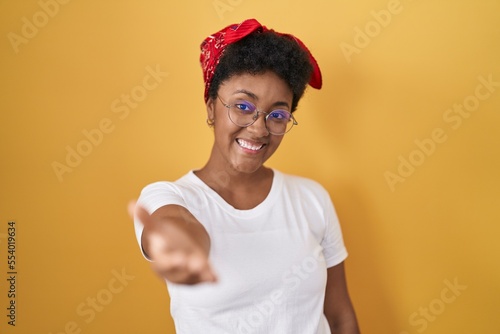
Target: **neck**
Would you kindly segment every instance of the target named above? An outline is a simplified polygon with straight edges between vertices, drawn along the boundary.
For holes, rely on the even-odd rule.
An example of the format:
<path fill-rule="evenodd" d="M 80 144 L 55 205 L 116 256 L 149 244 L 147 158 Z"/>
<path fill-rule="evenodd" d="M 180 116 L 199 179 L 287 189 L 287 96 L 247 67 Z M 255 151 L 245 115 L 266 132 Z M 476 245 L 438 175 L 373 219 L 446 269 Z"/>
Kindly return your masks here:
<path fill-rule="evenodd" d="M 229 166 L 225 168 L 213 168 L 209 163 L 195 173 L 197 176 L 218 193 L 229 190 L 254 188 L 264 181 L 270 178 L 272 179 L 273 173 L 271 169 L 264 166 L 261 166 L 258 170 L 251 172 L 247 172 L 239 171 Z"/>
<path fill-rule="evenodd" d="M 217 166 L 212 166 L 210 162 L 201 169 L 194 173 L 206 184 L 221 196 L 224 200 L 235 208 L 244 210 L 253 208 L 261 203 L 268 195 L 272 185 L 273 175 L 273 171 L 266 167 L 262 166 L 257 170 L 253 172 L 242 172 L 226 166 L 226 168 L 214 168 Z"/>

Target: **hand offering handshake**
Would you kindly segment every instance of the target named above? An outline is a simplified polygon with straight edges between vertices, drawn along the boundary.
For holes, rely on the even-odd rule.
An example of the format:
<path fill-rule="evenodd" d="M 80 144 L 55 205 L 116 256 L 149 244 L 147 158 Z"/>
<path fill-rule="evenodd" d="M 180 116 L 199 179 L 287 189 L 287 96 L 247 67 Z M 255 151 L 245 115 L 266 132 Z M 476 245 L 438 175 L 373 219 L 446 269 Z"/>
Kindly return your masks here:
<path fill-rule="evenodd" d="M 152 262 L 152 268 L 158 275 L 173 283 L 190 285 L 205 282 L 216 282 L 216 277 L 210 265 L 208 257 L 210 246 L 210 239 L 205 229 L 188 210 L 183 207 L 175 205 L 167 205 L 157 210 L 151 215 L 142 207 L 133 202 L 129 206 L 129 212 L 130 216 L 139 220 L 144 226 L 142 237 L 142 246 L 145 253 Z"/>

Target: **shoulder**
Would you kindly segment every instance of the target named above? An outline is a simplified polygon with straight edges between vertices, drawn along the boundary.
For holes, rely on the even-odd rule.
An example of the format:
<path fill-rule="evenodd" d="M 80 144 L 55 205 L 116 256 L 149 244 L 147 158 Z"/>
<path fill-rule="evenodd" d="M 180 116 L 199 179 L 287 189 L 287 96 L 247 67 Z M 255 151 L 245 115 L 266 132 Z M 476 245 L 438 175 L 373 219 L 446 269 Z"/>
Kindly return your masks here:
<path fill-rule="evenodd" d="M 195 182 L 192 178 L 195 176 L 190 172 L 175 181 L 159 181 L 148 184 L 142 190 L 137 202 L 144 207 L 151 213 L 152 213 L 161 207 L 170 204 L 174 204 L 182 206 L 186 206 L 186 198 L 189 198 L 193 196 L 193 189 L 196 189 Z"/>
<path fill-rule="evenodd" d="M 329 192 L 317 181 L 307 177 L 282 173 L 278 172 L 282 180 L 282 190 L 291 200 L 300 202 L 303 205 L 314 207 L 320 207 L 324 208 L 331 205 L 331 198 Z"/>
<path fill-rule="evenodd" d="M 150 183 L 143 187 L 141 191 L 141 196 L 148 195 L 159 194 L 167 192 L 174 193 L 182 193 L 184 188 L 185 189 L 189 188 L 195 185 L 195 179 L 194 175 L 191 171 L 174 181 L 158 181 Z"/>
<path fill-rule="evenodd" d="M 317 181 L 313 179 L 306 177 L 295 175 L 283 173 L 275 170 L 275 173 L 281 177 L 283 181 L 284 186 L 288 190 L 295 191 L 299 191 L 308 194 L 315 194 L 318 196 L 329 196 L 327 190 Z"/>

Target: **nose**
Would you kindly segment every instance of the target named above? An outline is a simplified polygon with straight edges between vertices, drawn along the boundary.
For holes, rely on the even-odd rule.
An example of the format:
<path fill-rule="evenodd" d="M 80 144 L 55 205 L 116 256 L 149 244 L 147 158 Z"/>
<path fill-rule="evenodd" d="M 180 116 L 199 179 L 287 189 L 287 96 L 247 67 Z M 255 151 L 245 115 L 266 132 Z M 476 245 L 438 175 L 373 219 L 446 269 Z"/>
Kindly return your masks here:
<path fill-rule="evenodd" d="M 266 114 L 264 113 L 259 113 L 258 112 L 256 121 L 251 125 L 247 127 L 247 130 L 254 134 L 254 136 L 259 137 L 264 137 L 269 135 L 269 132 L 266 126 Z"/>

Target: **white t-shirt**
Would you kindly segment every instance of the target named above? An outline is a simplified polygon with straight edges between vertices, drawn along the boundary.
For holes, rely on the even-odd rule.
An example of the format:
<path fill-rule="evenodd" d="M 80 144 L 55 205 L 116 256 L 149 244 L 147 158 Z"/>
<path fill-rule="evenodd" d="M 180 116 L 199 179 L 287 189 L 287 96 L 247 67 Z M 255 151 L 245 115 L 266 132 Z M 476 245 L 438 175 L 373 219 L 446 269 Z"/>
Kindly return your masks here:
<path fill-rule="evenodd" d="M 247 334 L 251 333 L 268 334 L 330 334 L 329 326 L 323 312 L 327 274 L 326 269 L 342 262 L 347 256 L 338 219 L 328 193 L 321 185 L 309 179 L 284 174 L 274 169 L 273 185 L 266 199 L 252 210 L 238 210 L 230 205 L 191 171 L 175 182 L 157 182 L 144 187 L 138 202 L 151 213 L 163 206 L 170 204 L 180 205 L 188 209 L 206 229 L 211 239 L 210 261 L 218 277 L 218 283 L 205 283 L 192 286 L 180 285 L 167 282 L 171 303 L 171 313 L 174 320 L 177 334 Z M 143 226 L 139 221 L 135 221 L 136 236 L 140 245 Z"/>

